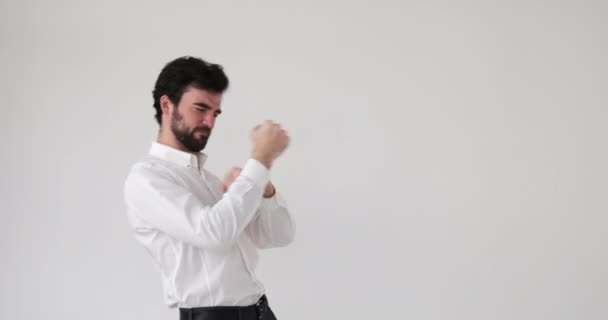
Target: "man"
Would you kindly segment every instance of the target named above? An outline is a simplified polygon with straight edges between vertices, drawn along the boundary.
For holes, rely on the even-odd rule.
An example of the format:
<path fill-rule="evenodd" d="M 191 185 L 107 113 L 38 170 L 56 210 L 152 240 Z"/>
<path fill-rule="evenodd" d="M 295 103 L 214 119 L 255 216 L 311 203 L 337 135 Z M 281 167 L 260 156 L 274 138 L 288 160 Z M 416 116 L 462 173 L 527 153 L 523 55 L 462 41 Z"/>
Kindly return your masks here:
<path fill-rule="evenodd" d="M 276 320 L 268 305 L 263 286 L 255 274 L 258 259 L 257 250 L 288 245 L 294 239 L 295 225 L 285 203 L 268 179 L 274 160 L 282 154 L 289 142 L 288 134 L 277 124 L 267 121 L 251 130 L 252 153 L 242 169 L 234 167 L 220 180 L 203 167 L 208 155 L 202 153 L 221 111 L 222 96 L 229 82 L 221 66 L 190 57 L 181 57 L 167 64 L 160 73 L 153 92 L 156 119 L 160 126 L 157 142 L 153 143 L 147 156 L 133 166 L 125 182 L 124 191 L 129 220 L 136 238 L 152 256 L 161 274 L 165 301 L 171 308 L 180 308 L 180 319 L 199 320 L 248 319 Z"/>

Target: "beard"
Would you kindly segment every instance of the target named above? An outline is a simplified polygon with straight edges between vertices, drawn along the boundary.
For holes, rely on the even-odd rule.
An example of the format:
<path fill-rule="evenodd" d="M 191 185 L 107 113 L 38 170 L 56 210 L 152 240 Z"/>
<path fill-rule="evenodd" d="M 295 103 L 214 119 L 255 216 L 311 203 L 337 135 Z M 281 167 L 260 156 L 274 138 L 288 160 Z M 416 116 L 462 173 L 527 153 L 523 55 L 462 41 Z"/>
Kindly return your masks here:
<path fill-rule="evenodd" d="M 211 133 L 211 129 L 206 126 L 202 126 L 191 128 L 185 127 L 182 116 L 175 107 L 173 114 L 173 118 L 171 124 L 171 129 L 177 140 L 188 150 L 192 152 L 199 152 L 204 149 L 206 145 Z M 200 138 L 196 138 L 196 134 L 200 132 Z"/>

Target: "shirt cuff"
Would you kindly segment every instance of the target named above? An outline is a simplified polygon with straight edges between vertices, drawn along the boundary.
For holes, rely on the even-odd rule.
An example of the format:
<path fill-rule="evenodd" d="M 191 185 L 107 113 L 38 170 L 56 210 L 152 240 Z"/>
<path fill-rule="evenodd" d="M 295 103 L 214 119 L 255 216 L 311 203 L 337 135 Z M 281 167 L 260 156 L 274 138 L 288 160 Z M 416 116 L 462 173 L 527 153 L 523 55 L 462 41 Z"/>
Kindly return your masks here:
<path fill-rule="evenodd" d="M 270 171 L 262 164 L 258 161 L 254 159 L 249 159 L 246 163 L 241 172 L 241 176 L 242 175 L 252 180 L 252 181 L 263 189 L 269 181 L 269 177 Z"/>

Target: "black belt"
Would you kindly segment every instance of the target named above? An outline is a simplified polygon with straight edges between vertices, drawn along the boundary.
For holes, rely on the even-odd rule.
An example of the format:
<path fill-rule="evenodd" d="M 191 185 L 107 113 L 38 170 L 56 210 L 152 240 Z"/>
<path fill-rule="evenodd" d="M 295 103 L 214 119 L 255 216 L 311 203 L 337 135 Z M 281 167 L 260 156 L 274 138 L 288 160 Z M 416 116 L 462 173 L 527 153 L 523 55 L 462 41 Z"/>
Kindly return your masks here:
<path fill-rule="evenodd" d="M 248 306 L 221 306 L 207 307 L 185 308 L 180 308 L 180 320 L 227 320 L 258 319 L 262 319 L 264 315 L 268 310 L 268 300 L 264 294 L 255 304 Z"/>

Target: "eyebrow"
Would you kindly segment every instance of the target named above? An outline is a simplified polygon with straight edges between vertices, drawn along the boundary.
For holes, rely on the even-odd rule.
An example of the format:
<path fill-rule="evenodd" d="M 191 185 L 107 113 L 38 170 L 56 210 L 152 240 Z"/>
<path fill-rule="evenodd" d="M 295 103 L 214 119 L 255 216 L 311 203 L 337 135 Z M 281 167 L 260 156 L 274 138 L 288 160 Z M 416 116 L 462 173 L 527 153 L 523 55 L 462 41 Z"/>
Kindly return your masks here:
<path fill-rule="evenodd" d="M 208 104 L 200 102 L 197 102 L 193 103 L 194 105 L 204 108 L 209 109 L 213 109 Z M 219 109 L 216 110 L 216 111 L 218 115 L 222 113 L 223 112 Z"/>

